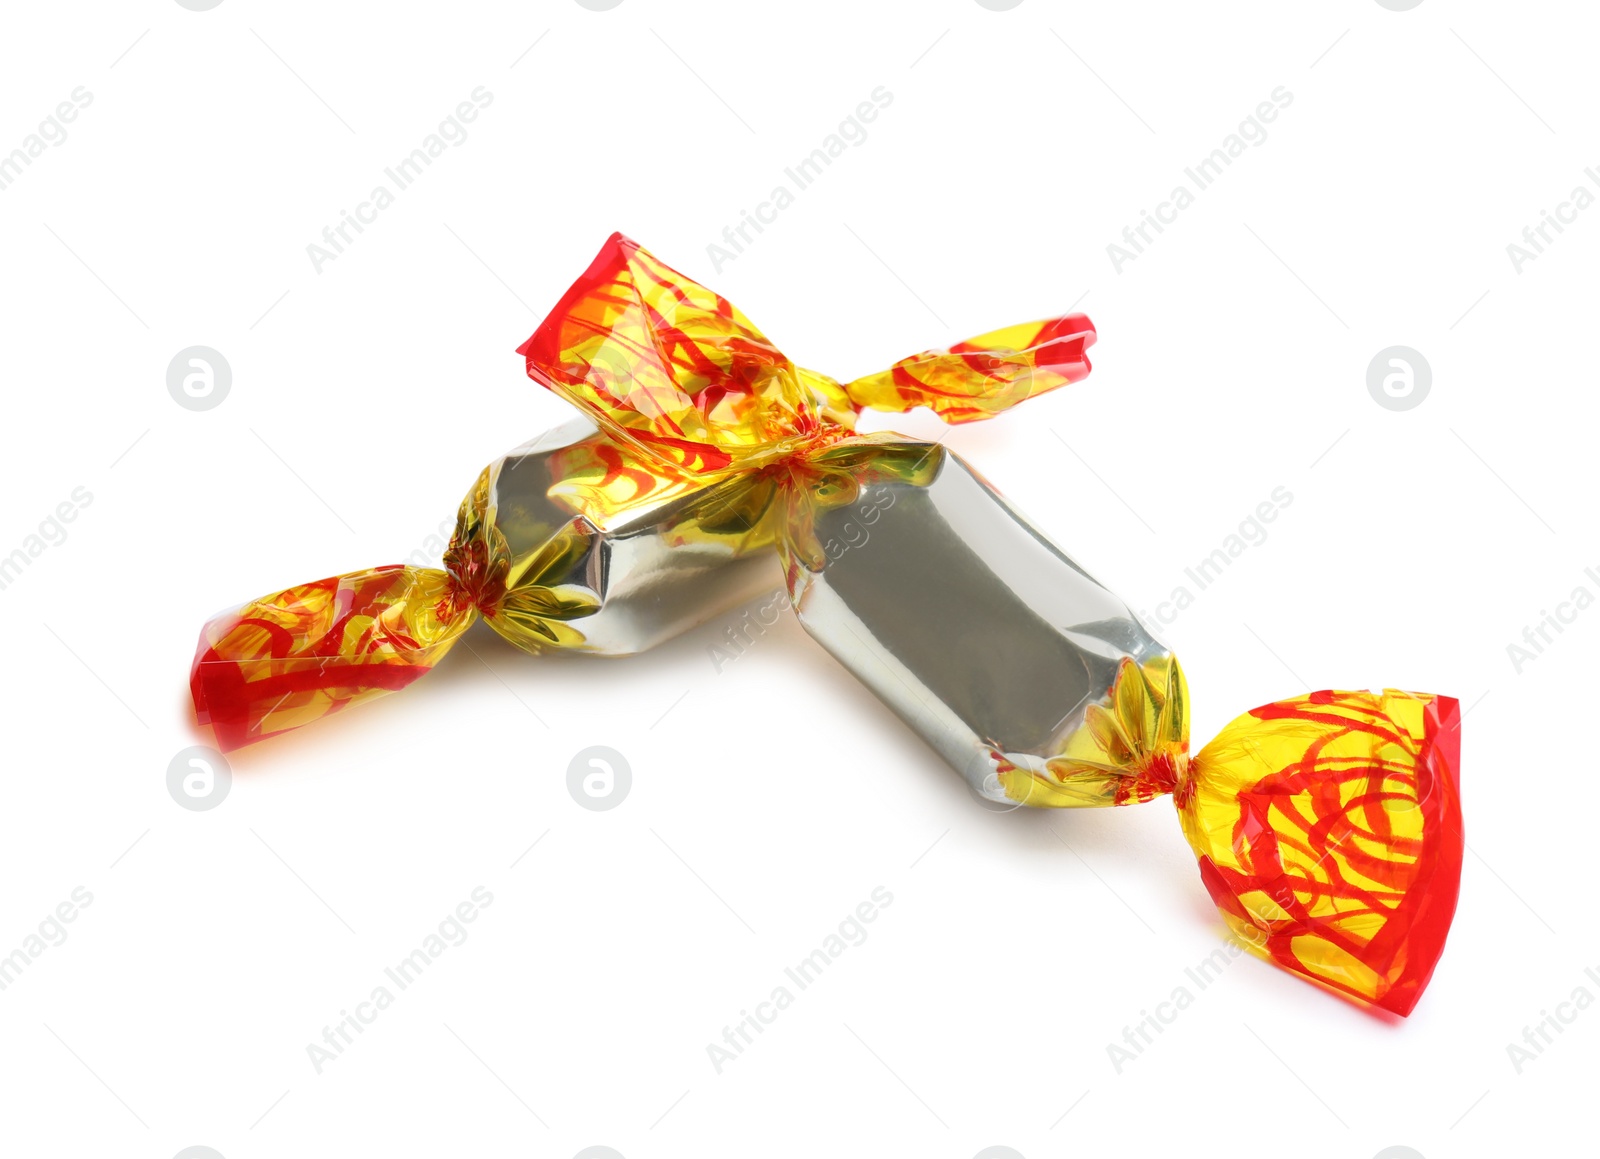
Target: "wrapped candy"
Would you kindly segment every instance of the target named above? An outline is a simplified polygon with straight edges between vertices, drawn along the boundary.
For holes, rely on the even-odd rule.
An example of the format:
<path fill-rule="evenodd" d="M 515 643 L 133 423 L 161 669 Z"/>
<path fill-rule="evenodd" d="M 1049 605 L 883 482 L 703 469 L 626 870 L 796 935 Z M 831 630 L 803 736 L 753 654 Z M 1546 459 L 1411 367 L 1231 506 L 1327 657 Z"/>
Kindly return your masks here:
<path fill-rule="evenodd" d="M 555 313 L 523 348 L 531 376 L 574 403 L 656 469 L 739 483 L 722 497 L 729 520 L 777 543 L 794 606 L 804 627 L 987 798 L 1034 807 L 1114 806 L 1171 794 L 1207 890 L 1242 943 L 1255 953 L 1342 995 L 1404 1015 L 1412 1011 L 1440 956 L 1456 903 L 1463 847 L 1458 785 L 1459 708 L 1450 697 L 1398 692 L 1319 692 L 1260 707 L 1238 718 L 1196 755 L 1189 752 L 1187 684 L 1176 660 L 1115 597 L 1052 543 L 955 454 L 937 444 L 852 432 L 836 382 L 795 367 L 728 303 L 615 238 Z M 843 388 L 849 404 L 896 411 L 926 405 L 953 423 L 982 418 L 1071 377 L 1093 330 L 1063 319 L 1030 336 L 1018 331 L 913 359 Z"/>
<path fill-rule="evenodd" d="M 640 652 L 767 590 L 776 522 L 766 516 L 776 495 L 792 493 L 772 445 L 804 447 L 849 436 L 862 406 L 904 410 L 896 381 L 916 381 L 971 418 L 1084 376 L 1093 330 L 1082 315 L 1002 331 L 905 360 L 889 371 L 845 385 L 793 367 L 723 300 L 672 273 L 617 234 L 522 351 L 558 333 L 566 361 L 551 362 L 551 372 L 586 380 L 600 398 L 643 409 L 657 425 L 646 431 L 582 417 L 485 467 L 464 501 L 441 569 L 394 565 L 339 575 L 273 593 L 213 618 L 203 627 L 189 682 L 197 716 L 228 750 L 292 729 L 367 698 L 403 688 L 433 667 L 479 616 L 508 641 L 534 654 L 560 650 L 614 656 Z M 682 426 L 667 416 L 679 381 L 705 387 L 687 408 L 705 408 L 701 426 Z M 639 296 L 615 301 L 606 296 L 615 271 L 637 267 Z M 713 424 L 730 451 L 694 442 Z M 743 472 L 745 443 L 762 459 Z M 649 351 L 632 346 L 629 333 L 652 338 Z M 679 317 L 695 341 L 673 330 Z M 894 438 L 856 440 L 868 446 Z"/>
<path fill-rule="evenodd" d="M 1262 956 L 1330 988 L 1404 1016 L 1416 1003 L 1440 955 L 1455 907 L 1463 848 L 1458 786 L 1459 711 L 1453 698 L 1401 692 L 1319 692 L 1264 706 L 1234 720 L 1197 754 L 1190 755 L 1187 684 L 1175 657 L 1146 631 L 1124 604 L 1058 549 L 953 453 L 932 447 L 936 470 L 928 480 L 874 482 L 867 532 L 847 551 L 818 564 L 795 558 L 787 570 L 791 596 L 806 630 L 884 700 L 987 799 L 1035 808 L 1131 805 L 1170 793 L 1206 887 L 1238 941 Z M 820 515 L 810 532 L 827 539 L 846 534 L 837 508 Z"/>
<path fill-rule="evenodd" d="M 483 471 L 459 508 L 456 527 L 441 569 L 393 565 L 339 575 L 273 593 L 215 617 L 204 626 L 191 674 L 191 690 L 198 721 L 211 726 L 225 751 L 289 730 L 357 702 L 404 687 L 433 667 L 480 615 L 507 640 L 530 652 L 562 649 L 616 656 L 641 651 L 767 590 L 770 575 L 744 536 L 700 529 L 697 513 L 729 486 L 649 466 L 580 417 L 497 460 Z"/>
<path fill-rule="evenodd" d="M 1094 330 L 1081 314 L 1004 329 L 845 384 L 793 365 L 733 306 L 616 234 L 521 350 L 531 377 L 579 407 L 594 425 L 491 465 L 463 504 L 443 570 L 394 567 L 342 576 L 260 599 L 205 626 L 191 681 L 197 710 L 225 745 L 246 743 L 406 683 L 428 669 L 477 615 L 521 647 L 620 654 L 649 646 L 752 594 L 745 565 L 775 547 L 801 624 L 987 798 L 1029 807 L 1118 806 L 1171 794 L 1207 890 L 1242 943 L 1260 956 L 1347 997 L 1405 1015 L 1417 1002 L 1442 951 L 1457 897 L 1463 845 L 1458 786 L 1459 708 L 1449 696 L 1322 691 L 1264 706 L 1238 718 L 1197 754 L 1189 754 L 1187 685 L 1176 660 L 1127 609 L 948 448 L 891 433 L 857 434 L 854 421 L 863 408 L 901 412 L 925 406 L 953 424 L 978 420 L 1086 375 Z"/>

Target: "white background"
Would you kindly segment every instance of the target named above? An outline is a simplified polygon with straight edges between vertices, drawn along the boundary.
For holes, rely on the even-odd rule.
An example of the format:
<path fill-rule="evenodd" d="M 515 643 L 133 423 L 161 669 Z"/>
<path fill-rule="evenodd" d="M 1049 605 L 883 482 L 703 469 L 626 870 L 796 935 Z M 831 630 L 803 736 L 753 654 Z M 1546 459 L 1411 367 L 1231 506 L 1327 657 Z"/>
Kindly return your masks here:
<path fill-rule="evenodd" d="M 709 1156 L 1138 1154 L 1372 1156 L 1396 1145 L 1439 1156 L 1578 1153 L 1600 1043 L 1600 1013 L 1587 1010 L 1519 1074 L 1506 1047 L 1581 986 L 1600 998 L 1591 849 L 1596 825 L 1593 608 L 1518 672 L 1506 649 L 1600 565 L 1592 512 L 1596 211 L 1584 214 L 1518 274 L 1505 249 L 1600 165 L 1589 8 L 1476 2 L 1158 5 L 754 3 L 629 0 L 604 13 L 564 0 L 441 5 L 232 0 L 201 14 L 162 0 L 9 7 L 0 75 L 0 151 L 18 147 L 77 85 L 93 102 L 0 196 L 7 403 L 0 555 L 19 547 L 78 486 L 93 500 L 4 592 L 6 774 L 0 818 L 0 955 L 15 949 L 80 885 L 94 901 L 0 996 L 0 1149 L 9 1154 L 167 1156 L 200 1144 L 231 1158 L 367 1155 Z M 298 581 L 405 558 L 448 518 L 483 463 L 567 416 L 512 353 L 614 228 L 736 301 L 796 361 L 844 378 L 999 325 L 1082 308 L 1101 332 L 1091 379 L 949 441 L 1113 589 L 1151 611 L 1279 485 L 1294 496 L 1269 532 L 1161 633 L 1186 661 L 1201 742 L 1247 707 L 1316 687 L 1404 687 L 1461 697 L 1468 852 L 1456 925 L 1431 987 L 1410 1020 L 1376 1018 L 1252 958 L 1235 964 L 1119 1075 L 1106 1050 L 1221 943 L 1221 930 L 1168 804 L 1069 814 L 994 814 L 788 618 L 719 674 L 707 653 L 731 614 L 637 660 L 531 660 L 483 629 L 416 688 L 234 756 L 231 795 L 208 813 L 179 809 L 165 788 L 172 755 L 210 738 L 192 724 L 185 680 L 199 625 L 216 610 Z M 319 274 L 305 250 L 480 85 L 494 96 L 469 133 Z M 454 946 L 319 1075 L 306 1050 L 479 885 L 495 899 Z M 854 946 L 719 1075 L 706 1050 L 881 884 L 895 899 Z M 706 249 L 881 85 L 893 104 L 760 238 L 718 273 Z M 1106 250 L 1281 85 L 1294 102 L 1194 205 L 1119 273 Z M 230 396 L 203 414 L 176 406 L 164 379 L 174 353 L 197 343 L 222 351 L 234 371 Z M 611 812 L 582 810 L 566 791 L 568 761 L 590 744 L 625 754 L 634 788 Z M 1388 411 L 1367 392 L 1367 363 L 1395 343 L 1425 355 L 1434 386 L 1415 410 Z"/>

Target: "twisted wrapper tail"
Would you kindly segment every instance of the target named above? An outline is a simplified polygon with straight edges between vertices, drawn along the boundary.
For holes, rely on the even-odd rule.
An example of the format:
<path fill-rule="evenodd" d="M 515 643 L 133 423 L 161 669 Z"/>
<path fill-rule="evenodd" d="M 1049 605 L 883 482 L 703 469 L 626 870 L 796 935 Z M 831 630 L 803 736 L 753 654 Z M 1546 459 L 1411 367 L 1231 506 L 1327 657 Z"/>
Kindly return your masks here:
<path fill-rule="evenodd" d="M 1452 697 L 1402 692 L 1323 691 L 1258 707 L 1233 721 L 1197 755 L 1190 757 L 1187 683 L 1176 660 L 1168 654 L 1141 665 L 1124 658 L 1105 703 L 1091 705 L 1059 756 L 1028 770 L 996 753 L 999 780 L 1012 801 L 1043 807 L 1119 806 L 1171 794 L 1206 887 L 1237 941 L 1254 954 L 1353 999 L 1404 1015 L 1413 1009 L 1440 958 L 1456 906 L 1464 845 L 1459 790 L 1460 712 Z"/>
<path fill-rule="evenodd" d="M 1459 788 L 1460 712 L 1455 698 L 1390 691 L 1382 693 L 1325 691 L 1260 707 L 1230 723 L 1193 761 L 1194 798 L 1182 815 L 1186 834 L 1197 855 L 1203 882 L 1237 938 L 1251 951 L 1326 987 L 1400 1015 L 1409 1015 L 1427 985 L 1443 950 L 1457 902 L 1464 844 Z"/>
<path fill-rule="evenodd" d="M 220 749 L 228 751 L 294 728 L 374 696 L 406 687 L 435 664 L 478 614 L 474 604 L 456 599 L 456 587 L 448 572 L 395 565 L 337 576 L 275 592 L 210 620 L 202 630 L 189 681 L 198 721 L 213 727 Z"/>
<path fill-rule="evenodd" d="M 1086 350 L 1096 340 L 1093 325 L 1082 313 L 1007 327 L 952 346 L 911 356 L 884 371 L 845 384 L 792 363 L 733 303 L 674 270 L 621 234 L 614 234 L 540 327 L 520 348 L 531 377 L 585 411 L 613 435 L 673 471 L 715 475 L 749 469 L 793 455 L 818 453 L 850 434 L 862 408 L 901 412 L 923 405 L 953 424 L 987 418 L 1040 394 L 1083 379 L 1090 371 Z"/>

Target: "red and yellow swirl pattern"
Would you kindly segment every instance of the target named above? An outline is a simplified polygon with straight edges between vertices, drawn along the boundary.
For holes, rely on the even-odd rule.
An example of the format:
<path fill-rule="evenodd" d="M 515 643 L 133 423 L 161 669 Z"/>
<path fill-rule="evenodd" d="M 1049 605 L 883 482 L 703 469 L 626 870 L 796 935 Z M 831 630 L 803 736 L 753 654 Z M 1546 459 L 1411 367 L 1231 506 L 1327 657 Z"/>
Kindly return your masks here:
<path fill-rule="evenodd" d="M 672 544 L 716 543 L 731 558 L 786 543 L 790 560 L 816 561 L 820 551 L 810 530 L 814 511 L 851 500 L 860 470 L 842 470 L 853 459 L 872 454 L 883 473 L 917 472 L 896 435 L 855 436 L 855 417 L 863 405 L 896 411 L 925 404 L 956 422 L 979 418 L 1086 375 L 1093 329 L 1082 315 L 1008 329 L 913 358 L 849 386 L 791 363 L 732 303 L 669 268 L 618 233 L 522 348 L 529 374 L 599 421 L 602 434 L 567 447 L 553 459 L 560 476 L 547 493 L 576 517 L 544 544 L 513 558 L 497 525 L 489 467 L 463 503 L 443 569 L 386 566 L 290 587 L 220 616 L 204 626 L 190 677 L 198 720 L 212 725 L 224 750 L 275 735 L 376 695 L 403 687 L 431 668 L 479 615 L 510 641 L 532 652 L 585 645 L 581 620 L 599 610 L 600 598 L 591 588 L 570 582 L 599 528 L 633 511 L 687 501 L 661 533 Z"/>
<path fill-rule="evenodd" d="M 986 418 L 1037 395 L 1083 378 L 1091 370 L 1086 351 L 1096 338 L 1091 322 L 1080 314 L 1004 328 L 944 349 L 915 355 L 882 372 L 842 385 L 834 379 L 796 366 L 729 301 L 670 268 L 621 234 L 615 234 L 534 335 L 521 348 L 530 376 L 594 417 L 608 432 L 668 467 L 700 476 L 742 472 L 783 460 L 811 456 L 850 435 L 862 408 L 899 412 L 925 405 L 952 423 Z"/>
<path fill-rule="evenodd" d="M 1405 1016 L 1414 1008 L 1442 952 L 1457 900 L 1464 844 L 1458 787 L 1459 707 L 1454 698 L 1424 694 L 1323 691 L 1259 707 L 1233 721 L 1195 756 L 1189 756 L 1187 689 L 1176 660 L 1165 658 L 1143 667 L 1124 659 L 1108 704 L 1092 706 L 1060 756 L 1029 772 L 996 755 L 1000 781 L 1012 800 L 1041 807 L 1123 805 L 1172 793 L 1185 835 L 1196 854 L 1203 882 L 1236 938 L 1252 952 L 1341 994 Z"/>
<path fill-rule="evenodd" d="M 570 623 L 594 612 L 598 602 L 588 590 L 554 582 L 571 570 L 571 560 L 587 548 L 583 533 L 569 527 L 525 558 L 512 558 L 496 525 L 491 500 L 491 470 L 484 470 L 461 505 L 442 569 L 394 565 L 339 575 L 267 595 L 212 619 L 203 627 L 189 682 L 198 722 L 211 725 L 221 748 L 226 751 L 293 729 L 361 701 L 405 687 L 432 668 L 480 614 L 507 640 L 531 652 L 580 644 L 584 637 Z"/>

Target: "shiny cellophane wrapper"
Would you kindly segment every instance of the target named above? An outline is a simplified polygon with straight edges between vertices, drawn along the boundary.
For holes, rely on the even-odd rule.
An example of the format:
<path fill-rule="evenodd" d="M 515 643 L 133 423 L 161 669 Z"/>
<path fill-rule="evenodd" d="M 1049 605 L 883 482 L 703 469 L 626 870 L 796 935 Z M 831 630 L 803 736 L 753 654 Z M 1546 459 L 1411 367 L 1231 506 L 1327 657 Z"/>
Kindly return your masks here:
<path fill-rule="evenodd" d="M 198 720 L 210 725 L 226 750 L 298 727 L 350 705 L 405 687 L 430 670 L 480 616 L 504 638 L 531 654 L 565 651 L 614 656 L 640 652 L 762 592 L 771 584 L 770 543 L 756 543 L 748 530 L 704 525 L 702 514 L 719 519 L 730 483 L 664 471 L 601 432 L 590 419 L 578 418 L 485 467 L 461 505 L 443 568 L 394 565 L 347 573 L 273 593 L 211 619 L 203 629 L 190 684 Z"/>
<path fill-rule="evenodd" d="M 1452 698 L 1400 692 L 1319 692 L 1259 708 L 1235 720 L 1197 754 L 1189 754 L 1188 688 L 1177 660 L 1126 607 L 1002 498 L 956 454 L 929 445 L 930 470 L 912 480 L 873 479 L 856 508 L 823 511 L 808 533 L 853 546 L 814 562 L 792 555 L 788 573 L 794 603 L 807 630 L 862 680 L 989 800 L 1033 807 L 1115 807 L 1171 794 L 1206 887 L 1237 939 L 1248 948 L 1335 991 L 1404 1014 L 1416 1003 L 1441 952 L 1455 906 L 1463 846 L 1458 795 L 1459 715 Z"/>
<path fill-rule="evenodd" d="M 954 423 L 984 418 L 1085 374 L 1092 327 L 1071 318 L 998 332 L 846 384 L 793 366 L 733 305 L 616 237 L 524 349 L 530 375 L 571 401 L 660 471 L 735 482 L 722 496 L 724 522 L 775 542 L 803 626 L 987 798 L 1029 807 L 1114 807 L 1171 795 L 1204 883 L 1230 929 L 1248 950 L 1343 996 L 1404 1015 L 1415 1006 L 1441 954 L 1457 897 L 1463 844 L 1458 786 L 1459 710 L 1454 698 L 1423 693 L 1322 691 L 1263 706 L 1239 717 L 1196 754 L 1189 753 L 1188 689 L 1176 659 L 1126 608 L 950 450 L 890 434 L 857 436 L 851 418 L 863 405 L 896 412 L 924 405 Z"/>
<path fill-rule="evenodd" d="M 847 481 L 863 469 L 908 470 L 890 451 L 862 455 L 897 436 L 854 437 L 858 411 L 932 405 L 944 413 L 978 418 L 1088 372 L 1083 353 L 1094 334 L 1081 314 L 998 331 L 951 348 L 918 355 L 846 385 L 789 364 L 725 301 L 675 274 L 618 234 L 560 302 L 523 351 L 560 335 L 550 373 L 590 384 L 608 403 L 641 408 L 652 420 L 619 424 L 592 412 L 485 467 L 459 508 L 455 531 L 440 568 L 393 565 L 346 573 L 272 593 L 212 618 L 203 628 L 190 677 L 196 714 L 227 750 L 277 735 L 410 683 L 432 669 L 478 618 L 526 652 L 620 656 L 642 651 L 759 594 L 773 581 L 773 545 L 788 519 L 850 498 L 828 490 L 830 476 Z M 677 395 L 680 382 L 699 392 L 691 403 Z"/>

